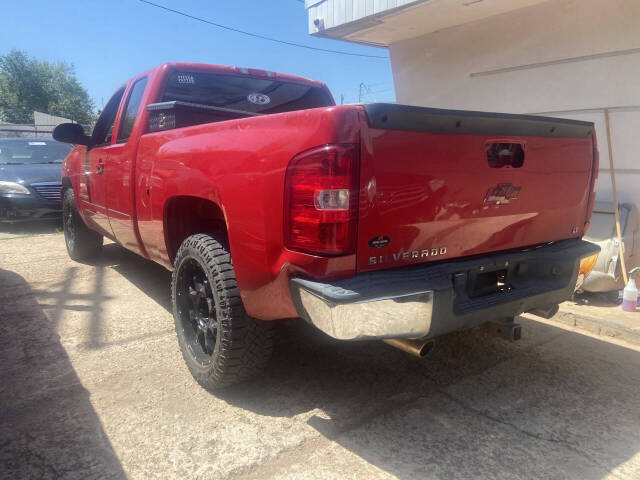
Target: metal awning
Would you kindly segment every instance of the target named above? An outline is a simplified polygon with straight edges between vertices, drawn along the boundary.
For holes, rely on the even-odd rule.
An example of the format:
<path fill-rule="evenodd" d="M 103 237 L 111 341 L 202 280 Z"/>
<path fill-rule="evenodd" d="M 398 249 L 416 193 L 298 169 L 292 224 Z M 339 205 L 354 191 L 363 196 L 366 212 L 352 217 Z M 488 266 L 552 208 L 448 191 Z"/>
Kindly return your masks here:
<path fill-rule="evenodd" d="M 549 0 L 305 0 L 305 7 L 308 12 L 309 34 L 378 46 L 388 46 L 394 43 L 428 34 L 437 31 L 490 17 L 544 2 Z"/>

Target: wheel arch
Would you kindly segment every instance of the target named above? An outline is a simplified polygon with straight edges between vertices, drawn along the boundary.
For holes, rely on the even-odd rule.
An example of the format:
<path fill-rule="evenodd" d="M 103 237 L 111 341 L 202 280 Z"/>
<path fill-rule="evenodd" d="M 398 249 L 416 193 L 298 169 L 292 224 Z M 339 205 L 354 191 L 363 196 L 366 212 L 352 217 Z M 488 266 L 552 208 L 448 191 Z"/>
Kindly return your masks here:
<path fill-rule="evenodd" d="M 202 233 L 215 234 L 219 241 L 228 242 L 228 231 L 226 218 L 223 208 L 217 203 L 207 198 L 185 195 L 176 195 L 168 198 L 164 204 L 163 217 L 165 243 L 169 260 L 173 264 L 177 251 L 184 240 L 194 234 Z"/>

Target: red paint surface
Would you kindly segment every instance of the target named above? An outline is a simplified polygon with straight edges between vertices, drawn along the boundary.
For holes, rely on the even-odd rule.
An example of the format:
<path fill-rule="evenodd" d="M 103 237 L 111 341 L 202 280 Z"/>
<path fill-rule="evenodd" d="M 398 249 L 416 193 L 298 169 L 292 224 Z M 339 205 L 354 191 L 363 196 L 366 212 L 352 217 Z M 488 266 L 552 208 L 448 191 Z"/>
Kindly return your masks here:
<path fill-rule="evenodd" d="M 344 278 L 369 269 L 369 256 L 445 247 L 446 254 L 416 260 L 429 261 L 513 248 L 582 235 L 592 202 L 594 147 L 591 139 L 499 138 L 476 135 L 440 134 L 370 129 L 361 106 L 337 106 L 226 121 L 154 133 L 145 133 L 148 117 L 146 105 L 159 100 L 168 76 L 176 64 L 163 64 L 128 81 L 114 129 L 118 130 L 120 115 L 134 81 L 147 74 L 148 83 L 130 139 L 118 145 L 115 134 L 110 146 L 91 149 L 87 168 L 84 147 L 77 147 L 66 160 L 63 170 L 72 183 L 79 208 L 87 223 L 122 245 L 171 269 L 175 250 L 171 240 L 178 230 L 167 225 L 180 225 L 193 211 L 170 207 L 200 198 L 198 205 L 214 205 L 215 213 L 208 213 L 207 225 L 225 224 L 242 299 L 248 314 L 264 320 L 297 316 L 287 285 L 291 273 L 319 279 Z M 360 203 L 356 254 L 330 257 L 315 256 L 287 250 L 284 246 L 284 192 L 285 172 L 290 160 L 303 151 L 326 144 L 360 144 Z M 526 147 L 525 165 L 519 169 L 489 169 L 485 153 L 486 141 L 520 142 Z M 482 204 L 487 191 L 502 181 L 522 186 L 520 198 L 508 205 L 490 206 Z M 238 74 L 238 68 L 179 63 L 181 69 Z M 372 249 L 367 242 L 376 235 L 389 235 L 392 244 L 382 249 Z M 322 83 L 277 73 L 276 78 L 318 86 Z M 104 163 L 104 174 L 96 175 L 99 159 Z M 87 178 L 90 184 L 92 203 L 87 201 Z M 381 265 L 385 268 L 409 263 L 403 261 Z M 264 76 L 267 72 L 251 71 L 251 75 Z"/>

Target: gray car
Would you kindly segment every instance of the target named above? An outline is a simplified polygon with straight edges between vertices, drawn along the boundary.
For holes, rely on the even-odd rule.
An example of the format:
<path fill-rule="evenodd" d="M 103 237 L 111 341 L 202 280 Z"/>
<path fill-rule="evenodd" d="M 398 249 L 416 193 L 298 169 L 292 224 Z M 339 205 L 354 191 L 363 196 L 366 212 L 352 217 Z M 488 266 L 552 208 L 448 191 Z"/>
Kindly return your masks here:
<path fill-rule="evenodd" d="M 61 218 L 61 165 L 64 159 L 71 150 L 72 146 L 51 139 L 35 138 L 9 138 L 0 140 L 0 222 L 14 222 L 39 219 L 56 219 Z"/>

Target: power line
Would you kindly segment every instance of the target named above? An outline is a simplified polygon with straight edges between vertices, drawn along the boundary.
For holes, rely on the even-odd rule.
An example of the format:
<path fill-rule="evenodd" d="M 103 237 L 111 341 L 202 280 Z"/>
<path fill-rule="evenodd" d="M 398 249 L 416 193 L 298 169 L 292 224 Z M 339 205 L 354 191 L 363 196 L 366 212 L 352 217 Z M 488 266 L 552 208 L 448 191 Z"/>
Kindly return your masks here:
<path fill-rule="evenodd" d="M 367 90 L 365 94 L 367 95 L 370 94 L 375 94 L 388 92 L 394 90 L 394 88 L 385 88 L 387 89 L 375 90 Z"/>
<path fill-rule="evenodd" d="M 394 87 L 376 90 L 372 90 L 371 87 L 376 85 L 381 86 L 388 85 L 390 82 L 383 82 L 371 84 L 365 84 L 364 82 L 360 82 L 358 89 L 358 103 L 362 102 L 364 97 L 381 93 L 383 93 L 394 90 Z"/>
<path fill-rule="evenodd" d="M 375 58 L 388 59 L 389 57 L 385 56 L 354 53 L 315 47 L 277 39 L 245 31 L 217 23 L 180 11 L 151 2 L 147 0 L 138 0 L 141 2 L 163 10 L 167 11 L 201 22 L 223 29 L 246 35 L 252 37 L 270 41 L 291 46 L 330 53 L 371 58 Z"/>
<path fill-rule="evenodd" d="M 373 87 L 380 86 L 389 85 L 392 83 L 387 81 L 386 82 L 370 83 L 366 85 L 369 87 Z"/>

